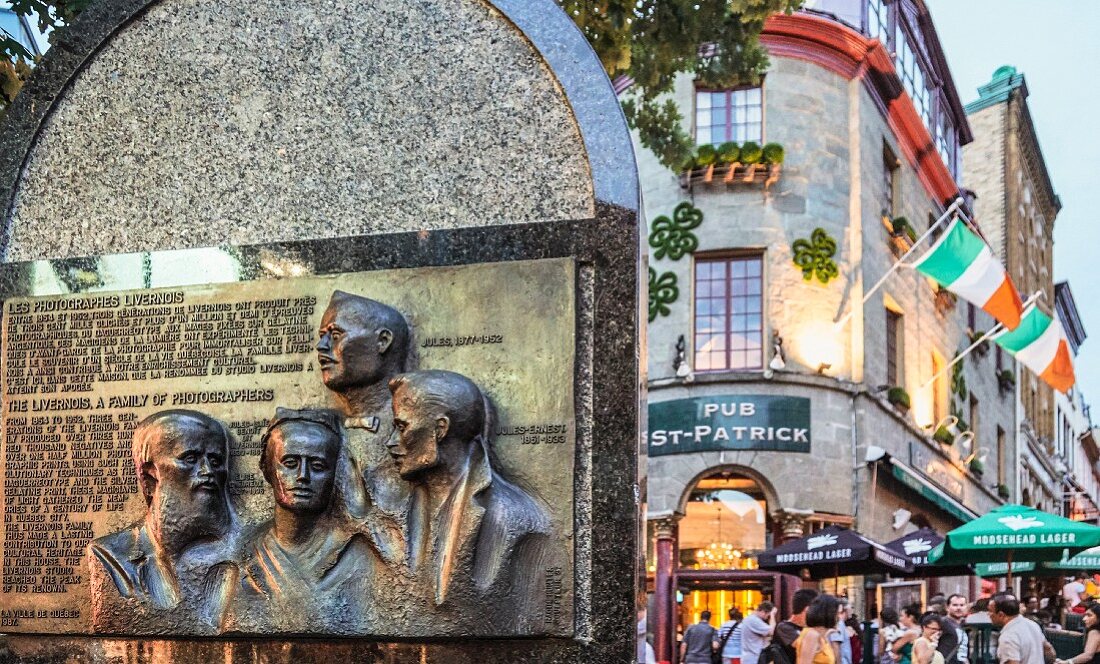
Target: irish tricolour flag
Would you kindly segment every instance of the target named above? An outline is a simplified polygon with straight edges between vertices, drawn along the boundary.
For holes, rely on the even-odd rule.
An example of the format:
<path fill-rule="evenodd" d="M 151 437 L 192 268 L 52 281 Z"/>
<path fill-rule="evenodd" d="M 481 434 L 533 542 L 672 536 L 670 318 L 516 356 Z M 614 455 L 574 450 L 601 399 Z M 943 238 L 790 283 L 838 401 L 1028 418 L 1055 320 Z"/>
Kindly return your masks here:
<path fill-rule="evenodd" d="M 1074 369 L 1070 349 L 1061 323 L 1032 305 L 1025 311 L 1019 326 L 1014 330 L 1004 332 L 993 337 L 994 341 L 1013 355 L 1024 365 L 1030 369 L 1053 388 L 1065 393 L 1072 387 L 1075 381 Z"/>
<path fill-rule="evenodd" d="M 1003 266 L 993 254 L 989 246 L 956 217 L 930 250 L 913 265 L 918 271 L 934 280 L 958 296 L 980 307 L 1009 329 L 1014 329 L 1020 324 L 1023 308 L 1021 298 Z"/>

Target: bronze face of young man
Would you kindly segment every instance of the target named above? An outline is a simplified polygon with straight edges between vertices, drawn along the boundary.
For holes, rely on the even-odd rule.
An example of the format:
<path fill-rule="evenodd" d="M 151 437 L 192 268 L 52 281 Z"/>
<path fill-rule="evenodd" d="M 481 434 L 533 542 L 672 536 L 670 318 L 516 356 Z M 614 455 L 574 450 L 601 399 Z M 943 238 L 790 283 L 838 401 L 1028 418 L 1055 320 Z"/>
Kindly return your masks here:
<path fill-rule="evenodd" d="M 349 514 L 358 521 L 385 558 L 393 564 L 400 564 L 405 558 L 402 516 L 407 506 L 409 486 L 398 477 L 386 452 L 385 443 L 391 432 L 390 394 L 387 385 L 389 379 L 404 370 L 408 352 L 410 333 L 404 317 L 393 308 L 371 299 L 341 291 L 335 291 L 322 317 L 318 332 L 317 357 L 323 382 L 338 403 L 345 419 L 347 454 L 351 470 L 337 479 Z"/>
<path fill-rule="evenodd" d="M 391 457 L 402 479 L 409 481 L 413 488 L 407 516 L 409 566 L 434 609 L 479 615 L 480 627 L 503 631 L 526 629 L 522 622 L 536 616 L 546 588 L 542 578 L 549 520 L 537 499 L 499 475 L 491 465 L 486 434 L 486 402 L 479 388 L 469 378 L 449 371 L 419 371 L 400 375 L 392 380 L 394 432 L 388 443 Z"/>
<path fill-rule="evenodd" d="M 348 522 L 336 499 L 335 480 L 343 440 L 342 415 L 335 411 L 319 409 L 296 410 L 279 408 L 263 437 L 260 465 L 263 475 L 272 488 L 275 505 L 273 519 L 260 527 L 243 564 L 240 595 L 233 608 L 234 627 L 246 632 L 369 633 L 374 607 L 372 592 L 380 569 L 375 563 L 376 553 L 352 523 Z"/>

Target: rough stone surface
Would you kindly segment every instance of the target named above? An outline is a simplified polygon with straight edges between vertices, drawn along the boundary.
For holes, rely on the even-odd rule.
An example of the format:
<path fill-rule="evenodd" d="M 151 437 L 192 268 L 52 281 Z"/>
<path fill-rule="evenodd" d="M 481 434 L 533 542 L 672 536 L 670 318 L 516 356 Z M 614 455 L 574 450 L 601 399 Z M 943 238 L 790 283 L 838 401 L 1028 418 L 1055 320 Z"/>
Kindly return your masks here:
<path fill-rule="evenodd" d="M 554 75 L 527 39 L 486 2 L 366 2 L 308 0 L 304 2 L 163 0 L 115 35 L 75 78 L 51 112 L 24 167 L 12 209 L 11 260 L 424 229 L 590 217 L 593 211 L 593 187 L 582 136 Z"/>

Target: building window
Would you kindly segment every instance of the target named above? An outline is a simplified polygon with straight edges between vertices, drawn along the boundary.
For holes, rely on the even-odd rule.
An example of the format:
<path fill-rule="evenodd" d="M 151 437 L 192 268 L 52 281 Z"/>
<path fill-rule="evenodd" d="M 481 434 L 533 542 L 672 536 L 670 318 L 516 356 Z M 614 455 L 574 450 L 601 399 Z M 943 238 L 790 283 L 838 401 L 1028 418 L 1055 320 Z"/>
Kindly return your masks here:
<path fill-rule="evenodd" d="M 730 370 L 758 370 L 763 368 L 763 255 L 756 254 L 713 258 L 695 258 L 694 366 L 697 371 Z"/>
<path fill-rule="evenodd" d="M 968 328 L 971 333 L 975 332 L 977 330 L 976 323 L 976 308 L 973 304 L 968 302 L 967 305 L 967 318 Z"/>
<path fill-rule="evenodd" d="M 748 141 L 763 143 L 763 118 L 762 87 L 743 87 L 720 91 L 696 90 L 696 144 L 712 144 L 717 146 L 729 140 L 741 144 Z"/>
<path fill-rule="evenodd" d="M 906 91 L 912 100 L 917 111 L 926 126 L 931 130 L 929 93 L 926 85 L 924 71 L 917 54 L 910 44 L 900 19 L 896 25 L 895 44 L 895 67 Z"/>
<path fill-rule="evenodd" d="M 902 314 L 890 309 L 886 309 L 886 364 L 887 372 L 886 383 L 892 386 L 897 386 L 901 384 L 901 364 L 902 341 L 903 323 Z"/>
<path fill-rule="evenodd" d="M 993 344 L 995 351 L 995 366 L 998 376 L 1003 370 L 1003 357 L 1001 347 L 997 344 Z"/>
<path fill-rule="evenodd" d="M 898 159 L 891 149 L 884 142 L 883 149 L 883 162 L 884 192 L 885 196 L 883 210 L 884 215 L 888 216 L 891 220 L 897 216 L 896 207 L 896 202 L 899 198 L 897 189 L 898 187 L 898 174 L 900 163 Z"/>
<path fill-rule="evenodd" d="M 971 392 L 969 399 L 969 430 L 974 433 L 976 437 L 972 444 L 972 451 L 978 451 L 978 442 L 977 437 L 979 433 L 979 409 L 980 401 Z"/>
<path fill-rule="evenodd" d="M 997 485 L 1006 484 L 1007 451 L 1006 446 L 1006 434 L 1004 429 L 1000 425 L 997 429 Z"/>
<path fill-rule="evenodd" d="M 888 44 L 889 36 L 890 32 L 889 27 L 889 10 L 885 0 L 868 0 L 867 4 L 868 22 L 868 36 L 881 42 L 884 46 Z"/>
<path fill-rule="evenodd" d="M 936 139 L 937 149 L 942 158 L 952 175 L 957 177 L 957 168 L 955 147 L 957 143 L 954 127 L 946 108 L 941 107 L 935 133 Z"/>

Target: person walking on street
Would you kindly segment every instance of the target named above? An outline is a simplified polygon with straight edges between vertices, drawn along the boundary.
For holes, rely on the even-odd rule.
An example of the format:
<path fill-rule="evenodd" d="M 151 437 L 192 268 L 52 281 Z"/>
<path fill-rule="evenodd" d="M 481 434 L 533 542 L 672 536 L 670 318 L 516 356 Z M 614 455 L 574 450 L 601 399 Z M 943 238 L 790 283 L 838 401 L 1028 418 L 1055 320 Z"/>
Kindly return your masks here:
<path fill-rule="evenodd" d="M 775 620 L 776 608 L 770 601 L 763 601 L 758 606 L 756 610 L 745 618 L 741 626 L 741 638 L 742 664 L 758 664 L 761 653 L 767 645 L 775 629 Z"/>
<path fill-rule="evenodd" d="M 722 624 L 717 634 L 713 649 L 721 654 L 722 664 L 741 664 L 741 625 L 744 615 L 736 608 L 730 608 L 728 614 L 730 619 Z"/>
<path fill-rule="evenodd" d="M 813 600 L 806 612 L 806 626 L 795 643 L 796 655 L 795 664 L 836 664 L 839 659 L 839 651 L 830 640 L 830 634 L 835 630 L 839 605 L 838 600 L 830 595 L 822 594 Z"/>
<path fill-rule="evenodd" d="M 830 640 L 835 644 L 839 654 L 838 664 L 853 664 L 853 653 L 847 623 L 850 613 L 850 608 L 847 599 L 840 598 L 838 609 L 838 621 L 833 632 L 829 636 Z"/>
<path fill-rule="evenodd" d="M 680 650 L 680 661 L 684 664 L 711 664 L 711 657 L 713 644 L 716 631 L 709 623 L 712 612 L 705 610 L 700 615 L 700 621 L 689 627 L 684 634 Z"/>
<path fill-rule="evenodd" d="M 997 650 L 998 661 L 1002 664 L 1044 664 L 1045 660 L 1044 652 L 1047 642 L 1040 627 L 1034 622 L 1020 615 L 1020 603 L 1016 597 L 1007 593 L 999 593 L 993 597 L 990 603 L 990 615 L 993 625 L 1000 628 Z"/>
<path fill-rule="evenodd" d="M 806 615 L 808 607 L 819 595 L 817 590 L 805 588 L 795 592 L 792 598 L 792 614 L 789 619 L 781 622 L 775 628 L 775 639 L 787 657 L 786 661 L 791 664 L 795 663 L 797 655 L 794 644 L 797 640 L 806 626 Z"/>
<path fill-rule="evenodd" d="M 947 615 L 942 622 L 943 631 L 938 642 L 937 650 L 942 654 L 947 664 L 968 664 L 968 636 L 962 628 L 962 624 L 965 619 L 968 607 L 968 599 L 963 595 L 955 593 L 949 596 L 946 603 Z"/>
<path fill-rule="evenodd" d="M 1086 589 L 1084 581 L 1089 577 L 1083 572 L 1078 572 L 1075 577 L 1069 580 L 1063 587 L 1062 594 L 1064 601 L 1065 608 L 1070 611 L 1080 614 L 1084 612 L 1083 602 L 1086 594 Z"/>
<path fill-rule="evenodd" d="M 1061 660 L 1055 660 L 1055 664 L 1100 664 L 1100 604 L 1093 603 L 1087 608 L 1083 618 L 1086 631 L 1086 638 L 1084 650 L 1081 654 L 1069 659 Z"/>
<path fill-rule="evenodd" d="M 935 612 L 928 612 L 921 619 L 921 636 L 914 641 L 912 653 L 913 664 L 944 664 L 945 660 L 944 656 L 937 648 L 938 642 L 944 632 L 944 618 Z"/>

